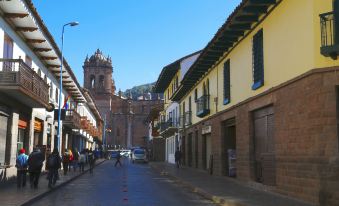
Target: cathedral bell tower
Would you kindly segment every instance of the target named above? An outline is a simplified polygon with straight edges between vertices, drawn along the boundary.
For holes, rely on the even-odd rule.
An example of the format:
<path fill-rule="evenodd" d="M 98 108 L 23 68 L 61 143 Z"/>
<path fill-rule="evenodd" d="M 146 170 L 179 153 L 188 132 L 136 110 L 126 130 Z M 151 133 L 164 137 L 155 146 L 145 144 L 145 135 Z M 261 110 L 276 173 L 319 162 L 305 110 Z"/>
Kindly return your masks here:
<path fill-rule="evenodd" d="M 113 94 L 115 93 L 115 87 L 114 82 L 112 78 L 113 70 L 112 61 L 110 57 L 105 57 L 99 49 L 97 49 L 97 50 L 90 58 L 86 57 L 83 67 L 84 71 L 84 87 L 89 90 L 92 95 L 94 97 L 102 95 Z"/>

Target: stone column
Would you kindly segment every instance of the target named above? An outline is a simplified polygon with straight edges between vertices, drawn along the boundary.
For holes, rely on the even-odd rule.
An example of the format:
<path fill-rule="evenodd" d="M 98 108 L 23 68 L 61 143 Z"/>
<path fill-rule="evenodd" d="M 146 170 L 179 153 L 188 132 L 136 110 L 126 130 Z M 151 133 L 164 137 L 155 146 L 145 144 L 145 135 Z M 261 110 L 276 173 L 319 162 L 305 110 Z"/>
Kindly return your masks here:
<path fill-rule="evenodd" d="M 28 130 L 29 134 L 29 149 L 28 153 L 30 154 L 33 150 L 34 136 L 34 126 L 35 118 L 33 114 L 32 113 L 31 120 L 29 122 L 29 132 Z"/>
<path fill-rule="evenodd" d="M 10 133 L 10 140 L 9 144 L 6 145 L 11 147 L 9 148 L 6 149 L 10 149 L 9 156 L 9 164 L 14 166 L 16 163 L 17 149 L 17 145 L 18 129 L 19 115 L 17 112 L 13 112 L 12 117 L 12 121 L 10 122 L 11 126 Z"/>

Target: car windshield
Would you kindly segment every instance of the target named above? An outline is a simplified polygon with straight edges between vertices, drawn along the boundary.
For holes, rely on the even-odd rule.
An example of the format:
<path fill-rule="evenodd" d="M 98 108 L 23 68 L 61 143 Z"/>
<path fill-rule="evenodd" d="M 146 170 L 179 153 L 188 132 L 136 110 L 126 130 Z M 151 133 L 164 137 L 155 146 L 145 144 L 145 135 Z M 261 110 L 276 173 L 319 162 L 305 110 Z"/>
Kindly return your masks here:
<path fill-rule="evenodd" d="M 144 154 L 145 153 L 144 150 L 136 150 L 135 149 L 134 154 Z"/>

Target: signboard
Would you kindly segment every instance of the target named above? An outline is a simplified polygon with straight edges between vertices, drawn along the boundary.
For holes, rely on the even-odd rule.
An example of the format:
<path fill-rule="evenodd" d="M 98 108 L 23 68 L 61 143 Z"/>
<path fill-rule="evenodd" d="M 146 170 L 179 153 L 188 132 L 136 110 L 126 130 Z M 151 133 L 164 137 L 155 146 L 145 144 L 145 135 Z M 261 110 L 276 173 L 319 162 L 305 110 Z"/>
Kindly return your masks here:
<path fill-rule="evenodd" d="M 202 128 L 202 132 L 203 136 L 205 134 L 211 133 L 211 125 L 207 125 L 209 126 L 203 126 Z"/>

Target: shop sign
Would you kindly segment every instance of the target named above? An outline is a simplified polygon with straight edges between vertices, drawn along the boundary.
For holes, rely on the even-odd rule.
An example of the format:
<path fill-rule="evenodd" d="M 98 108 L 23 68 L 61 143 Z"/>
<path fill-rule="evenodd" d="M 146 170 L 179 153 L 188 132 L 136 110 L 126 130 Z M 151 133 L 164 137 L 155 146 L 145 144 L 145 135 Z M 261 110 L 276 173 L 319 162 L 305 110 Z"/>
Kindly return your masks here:
<path fill-rule="evenodd" d="M 211 133 L 211 125 L 207 125 L 209 126 L 203 126 L 202 128 L 202 132 L 203 136 L 205 134 Z"/>

